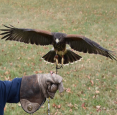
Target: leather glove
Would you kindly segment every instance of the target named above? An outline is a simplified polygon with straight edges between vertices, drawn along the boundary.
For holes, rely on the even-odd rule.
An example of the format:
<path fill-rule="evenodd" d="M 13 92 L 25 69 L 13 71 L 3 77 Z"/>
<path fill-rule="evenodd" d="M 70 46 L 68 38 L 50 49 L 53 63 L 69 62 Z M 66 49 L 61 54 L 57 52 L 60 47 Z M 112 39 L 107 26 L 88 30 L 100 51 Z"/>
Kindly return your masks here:
<path fill-rule="evenodd" d="M 38 74 L 38 80 L 39 86 L 45 98 L 51 97 L 49 98 L 54 98 L 54 96 L 57 90 L 59 90 L 60 93 L 63 92 L 64 88 L 63 90 L 62 77 L 54 73 L 49 73 L 51 74 Z"/>
<path fill-rule="evenodd" d="M 54 73 L 49 73 L 47 74 L 39 74 L 28 76 L 26 76 L 22 77 L 22 79 L 20 91 L 20 102 L 23 109 L 28 113 L 34 113 L 36 111 L 45 103 L 46 99 L 47 98 L 49 97 L 53 99 L 55 94 L 58 89 L 60 93 L 61 92 L 63 91 L 62 77 Z"/>

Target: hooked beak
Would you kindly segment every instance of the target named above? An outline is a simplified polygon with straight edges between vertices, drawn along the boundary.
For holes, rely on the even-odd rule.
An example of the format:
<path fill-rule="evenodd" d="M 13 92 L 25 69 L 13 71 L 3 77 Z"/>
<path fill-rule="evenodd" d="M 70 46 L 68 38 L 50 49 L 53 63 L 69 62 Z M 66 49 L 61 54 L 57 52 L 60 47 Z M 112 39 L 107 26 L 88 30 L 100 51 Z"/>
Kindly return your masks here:
<path fill-rule="evenodd" d="M 60 42 L 59 41 L 59 39 L 56 39 L 56 43 Z"/>

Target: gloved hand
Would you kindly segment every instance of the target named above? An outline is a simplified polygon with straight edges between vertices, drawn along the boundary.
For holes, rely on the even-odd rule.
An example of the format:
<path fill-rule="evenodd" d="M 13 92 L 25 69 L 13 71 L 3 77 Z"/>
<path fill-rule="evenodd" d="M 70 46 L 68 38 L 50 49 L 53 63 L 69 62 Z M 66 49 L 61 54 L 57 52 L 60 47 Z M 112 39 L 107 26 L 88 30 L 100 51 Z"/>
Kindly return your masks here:
<path fill-rule="evenodd" d="M 57 90 L 59 90 L 60 94 L 63 90 L 62 77 L 54 73 L 49 73 L 51 74 L 38 74 L 38 83 L 41 90 L 45 98 L 51 97 L 49 98 L 54 98 L 54 96 Z"/>
<path fill-rule="evenodd" d="M 46 99 L 47 98 L 49 97 L 53 99 L 55 94 L 58 89 L 60 93 L 61 92 L 63 91 L 62 77 L 54 73 L 49 73 L 47 74 L 39 74 L 28 76 L 26 76 L 22 77 L 22 79 L 20 91 L 20 102 L 22 107 L 25 111 L 29 113 L 33 113 L 38 110 L 41 106 L 42 105 L 45 103 Z"/>

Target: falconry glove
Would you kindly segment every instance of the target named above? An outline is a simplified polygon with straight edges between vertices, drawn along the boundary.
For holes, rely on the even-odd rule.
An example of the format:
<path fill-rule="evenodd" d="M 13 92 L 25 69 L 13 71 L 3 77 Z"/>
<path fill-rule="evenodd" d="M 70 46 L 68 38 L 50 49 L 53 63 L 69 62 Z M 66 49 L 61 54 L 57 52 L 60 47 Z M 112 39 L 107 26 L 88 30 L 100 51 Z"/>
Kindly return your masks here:
<path fill-rule="evenodd" d="M 61 92 L 64 90 L 63 87 L 62 81 L 62 77 L 54 73 L 52 74 L 53 73 L 49 73 L 47 74 L 39 74 L 28 76 L 26 76 L 22 77 L 22 79 L 20 91 L 20 102 L 23 109 L 28 113 L 34 113 L 36 111 L 45 103 L 47 97 L 48 99 L 49 97 L 53 99 L 55 94 L 58 89 L 60 93 Z"/>

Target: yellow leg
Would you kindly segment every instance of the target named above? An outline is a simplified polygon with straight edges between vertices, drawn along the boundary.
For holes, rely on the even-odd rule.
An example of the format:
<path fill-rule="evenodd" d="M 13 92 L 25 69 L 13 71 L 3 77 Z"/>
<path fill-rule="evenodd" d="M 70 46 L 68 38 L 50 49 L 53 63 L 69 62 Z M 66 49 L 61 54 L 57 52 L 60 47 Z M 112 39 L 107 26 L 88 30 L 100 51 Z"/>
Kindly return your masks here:
<path fill-rule="evenodd" d="M 58 68 L 58 59 L 56 57 L 56 64 Z"/>
<path fill-rule="evenodd" d="M 61 64 L 63 68 L 64 60 L 64 52 L 62 52 L 62 57 Z"/>
<path fill-rule="evenodd" d="M 54 60 L 57 62 L 55 63 L 58 68 L 58 55 L 56 51 L 56 54 L 54 58 Z"/>
<path fill-rule="evenodd" d="M 64 61 L 64 56 L 62 56 L 61 64 L 63 67 Z"/>

